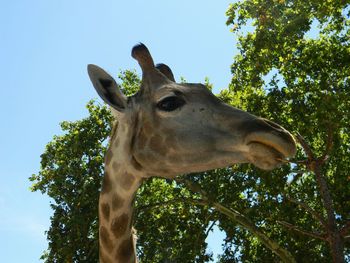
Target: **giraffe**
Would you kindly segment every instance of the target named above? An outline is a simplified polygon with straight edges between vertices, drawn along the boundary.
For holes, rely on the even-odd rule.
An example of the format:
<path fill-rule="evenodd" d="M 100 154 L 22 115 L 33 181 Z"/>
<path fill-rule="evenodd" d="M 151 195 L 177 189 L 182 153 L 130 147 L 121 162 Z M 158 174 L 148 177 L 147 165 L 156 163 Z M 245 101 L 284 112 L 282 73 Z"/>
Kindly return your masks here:
<path fill-rule="evenodd" d="M 270 170 L 280 165 L 283 159 L 294 156 L 296 149 L 295 140 L 289 132 L 277 124 L 225 104 L 216 97 L 202 84 L 182 84 L 176 83 L 171 69 L 165 64 L 155 64 L 147 47 L 140 43 L 132 48 L 132 57 L 137 60 L 142 70 L 142 81 L 140 89 L 135 95 L 127 97 L 123 94 L 113 77 L 96 65 L 88 65 L 89 76 L 98 94 L 110 107 L 116 121 L 113 128 L 109 146 L 105 158 L 105 171 L 99 201 L 99 257 L 101 263 L 115 262 L 120 263 L 137 262 L 134 230 L 132 226 L 133 208 L 135 195 L 143 180 L 154 176 L 171 179 L 178 175 L 224 167 L 236 163 L 251 163 L 261 169 Z"/>

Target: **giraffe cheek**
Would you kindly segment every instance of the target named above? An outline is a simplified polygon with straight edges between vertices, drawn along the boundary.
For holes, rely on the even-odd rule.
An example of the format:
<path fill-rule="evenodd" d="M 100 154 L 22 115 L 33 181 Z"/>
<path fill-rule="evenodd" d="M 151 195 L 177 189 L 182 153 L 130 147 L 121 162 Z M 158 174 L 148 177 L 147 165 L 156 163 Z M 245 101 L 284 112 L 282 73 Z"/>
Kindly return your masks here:
<path fill-rule="evenodd" d="M 155 155 L 153 152 L 149 151 L 143 151 L 135 154 L 135 159 L 137 159 L 137 162 L 140 163 L 144 170 L 148 175 L 155 176 L 160 176 L 168 178 L 173 178 L 172 174 L 170 177 L 169 173 L 173 170 L 169 169 L 169 164 L 164 162 L 164 160 L 159 156 L 161 155 Z"/>
<path fill-rule="evenodd" d="M 168 158 L 168 160 L 171 164 L 172 165 L 181 165 L 185 162 L 184 161 L 181 155 L 177 154 L 172 154 L 174 155 L 170 155 Z"/>
<path fill-rule="evenodd" d="M 170 152 L 178 152 L 179 150 L 179 144 L 177 138 L 173 136 L 170 135 L 166 137 L 164 145 L 166 149 Z"/>
<path fill-rule="evenodd" d="M 139 135 L 137 141 L 138 139 L 137 145 L 139 150 L 143 150 L 145 147 L 147 143 L 148 138 L 147 137 L 146 132 L 145 134 L 144 130 L 141 130 L 140 134 Z"/>
<path fill-rule="evenodd" d="M 155 162 L 156 159 L 154 155 L 153 154 L 146 151 L 141 151 L 136 153 L 135 152 L 135 157 L 138 163 L 140 163 L 142 167 L 147 167 L 151 164 Z"/>
<path fill-rule="evenodd" d="M 152 136 L 149 143 L 149 147 L 152 152 L 156 155 L 165 156 L 167 153 L 167 148 L 165 147 L 163 137 L 158 134 L 156 134 Z"/>

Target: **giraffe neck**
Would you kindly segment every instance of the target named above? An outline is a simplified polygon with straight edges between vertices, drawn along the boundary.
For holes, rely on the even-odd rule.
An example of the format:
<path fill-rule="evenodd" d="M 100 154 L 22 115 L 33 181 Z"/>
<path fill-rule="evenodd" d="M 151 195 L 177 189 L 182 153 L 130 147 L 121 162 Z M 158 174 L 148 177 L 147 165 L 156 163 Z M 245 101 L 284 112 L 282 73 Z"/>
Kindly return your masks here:
<path fill-rule="evenodd" d="M 107 263 L 111 262 L 120 263 L 134 263 L 137 261 L 136 256 L 136 249 L 132 225 L 134 200 L 136 193 L 142 182 L 142 174 L 134 168 L 131 155 L 125 152 L 126 146 L 131 143 L 127 140 L 120 138 L 127 137 L 120 133 L 124 132 L 119 132 L 116 134 L 112 135 L 110 146 L 107 152 L 105 162 L 105 174 L 103 180 L 99 201 L 99 234 L 100 256 L 100 263 Z"/>
<path fill-rule="evenodd" d="M 111 262 L 126 263 L 136 262 L 136 255 L 134 239 L 132 226 L 133 210 L 134 197 L 142 181 L 121 167 L 117 173 L 113 173 L 109 167 L 106 167 L 104 180 L 99 200 L 99 232 L 100 254 L 100 262 L 103 263 Z"/>

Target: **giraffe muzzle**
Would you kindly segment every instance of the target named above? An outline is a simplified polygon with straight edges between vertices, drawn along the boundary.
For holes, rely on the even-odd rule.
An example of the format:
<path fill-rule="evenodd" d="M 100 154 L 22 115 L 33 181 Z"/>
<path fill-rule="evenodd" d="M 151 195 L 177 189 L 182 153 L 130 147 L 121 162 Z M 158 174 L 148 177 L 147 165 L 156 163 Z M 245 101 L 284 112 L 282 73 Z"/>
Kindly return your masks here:
<path fill-rule="evenodd" d="M 293 137 L 287 130 L 275 123 L 262 118 L 258 118 L 258 119 L 251 121 L 247 127 L 249 127 L 245 140 L 248 147 L 249 154 L 249 158 L 252 163 L 261 169 L 270 170 L 274 168 L 283 162 L 286 158 L 290 158 L 294 156 L 296 152 L 296 145 L 295 141 Z"/>

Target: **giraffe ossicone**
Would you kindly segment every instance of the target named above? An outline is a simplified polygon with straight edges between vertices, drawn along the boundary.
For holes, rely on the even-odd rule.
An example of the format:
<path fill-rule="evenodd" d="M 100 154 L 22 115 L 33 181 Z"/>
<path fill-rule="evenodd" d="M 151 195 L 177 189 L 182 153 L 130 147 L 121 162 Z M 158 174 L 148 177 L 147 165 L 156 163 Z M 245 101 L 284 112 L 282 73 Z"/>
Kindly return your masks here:
<path fill-rule="evenodd" d="M 138 62 L 142 70 L 142 81 L 140 89 L 136 94 L 130 97 L 125 96 L 114 79 L 100 67 L 93 65 L 88 66 L 89 76 L 98 94 L 109 105 L 116 120 L 105 162 L 105 173 L 99 203 L 99 226 L 100 262 L 117 262 L 124 263 L 137 261 L 135 243 L 132 226 L 133 204 L 135 195 L 143 180 L 153 176 L 172 178 L 178 175 L 224 167 L 236 163 L 250 163 L 262 169 L 269 170 L 279 166 L 285 158 L 294 156 L 296 149 L 295 140 L 289 132 L 277 124 L 230 106 L 220 101 L 203 84 L 176 83 L 171 69 L 165 64 L 154 64 L 153 58 L 145 45 L 139 44 L 132 49 L 132 55 Z"/>

